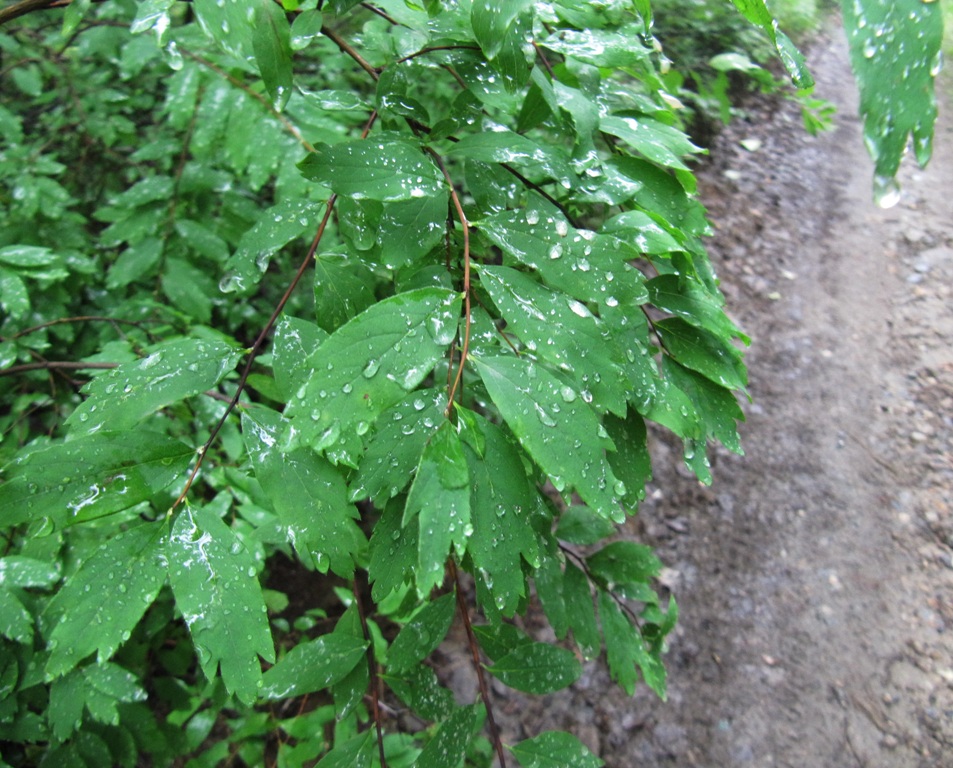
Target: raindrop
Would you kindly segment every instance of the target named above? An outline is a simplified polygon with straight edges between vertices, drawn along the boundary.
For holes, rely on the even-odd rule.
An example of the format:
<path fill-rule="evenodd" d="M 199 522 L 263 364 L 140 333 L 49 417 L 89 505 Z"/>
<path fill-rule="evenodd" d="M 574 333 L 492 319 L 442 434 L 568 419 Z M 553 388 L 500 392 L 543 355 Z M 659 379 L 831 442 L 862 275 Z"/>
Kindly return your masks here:
<path fill-rule="evenodd" d="M 361 374 L 366 378 L 372 378 L 378 371 L 380 367 L 379 361 L 374 359 L 370 359 Z"/>
<path fill-rule="evenodd" d="M 353 387 L 351 383 L 345 383 L 342 387 L 342 392 L 345 394 L 349 394 L 353 391 Z"/>
<path fill-rule="evenodd" d="M 875 175 L 874 182 L 874 201 L 880 208 L 887 209 L 891 208 L 897 205 L 900 200 L 901 194 L 900 188 L 895 178 L 881 175 Z"/>
<path fill-rule="evenodd" d="M 537 416 L 542 424 L 549 427 L 556 427 L 556 422 L 550 414 L 537 403 L 534 404 Z"/>

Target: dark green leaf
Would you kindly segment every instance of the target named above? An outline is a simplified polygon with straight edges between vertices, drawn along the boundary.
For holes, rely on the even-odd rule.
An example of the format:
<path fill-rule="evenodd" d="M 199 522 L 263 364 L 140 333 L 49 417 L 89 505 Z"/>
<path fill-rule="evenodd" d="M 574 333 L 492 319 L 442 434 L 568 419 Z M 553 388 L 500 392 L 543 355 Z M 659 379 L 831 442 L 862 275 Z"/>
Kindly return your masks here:
<path fill-rule="evenodd" d="M 266 700 L 277 700 L 296 697 L 322 690 L 343 679 L 356 665 L 364 660 L 368 642 L 347 634 L 334 632 L 311 641 L 299 643 L 264 674 L 260 697 Z"/>
<path fill-rule="evenodd" d="M 605 458 L 605 451 L 613 447 L 593 412 L 572 390 L 547 371 L 525 359 L 512 357 L 496 357 L 474 360 L 491 397 L 520 443 L 550 477 L 555 487 L 561 491 L 572 485 L 595 512 L 619 523 L 625 518 L 619 504 L 619 499 L 626 491 L 624 484 L 615 477 Z"/>
<path fill-rule="evenodd" d="M 16 596 L 5 588 L 0 588 L 0 635 L 14 642 L 25 644 L 33 643 L 33 618 Z"/>
<path fill-rule="evenodd" d="M 508 686 L 527 693 L 542 694 L 554 692 L 570 685 L 579 677 L 582 671 L 581 665 L 572 652 L 563 648 L 543 643 L 532 643 L 519 646 L 489 667 L 488 671 Z"/>
<path fill-rule="evenodd" d="M 558 149 L 550 145 L 544 145 L 508 130 L 502 130 L 467 135 L 454 145 L 449 153 L 486 163 L 500 163 L 520 167 L 528 167 L 534 172 L 542 172 L 545 177 L 558 181 L 566 187 L 571 186 L 574 176 L 566 156 Z"/>
<path fill-rule="evenodd" d="M 194 453 L 193 449 L 180 441 L 159 434 L 139 432 L 101 432 L 36 450 L 17 458 L 5 468 L 8 480 L 0 488 L 0 525 L 6 527 L 47 517 L 56 529 L 114 513 L 151 499 L 182 475 Z"/>
<path fill-rule="evenodd" d="M 666 358 L 663 362 L 665 374 L 673 384 L 688 396 L 700 418 L 706 437 L 717 440 L 730 450 L 742 456 L 743 451 L 737 429 L 737 422 L 744 421 L 745 416 L 734 394 L 704 377 Z"/>
<path fill-rule="evenodd" d="M 315 373 L 291 401 L 286 411 L 301 442 L 320 450 L 343 449 L 346 462 L 356 466 L 357 448 L 352 447 L 356 438 L 366 433 L 381 412 L 398 402 L 422 382 L 454 338 L 461 301 L 459 295 L 442 289 L 420 289 L 392 297 L 376 304 L 332 334 L 314 355 Z"/>
<path fill-rule="evenodd" d="M 396 137 L 343 142 L 335 145 L 320 144 L 298 165 L 305 177 L 325 185 L 337 193 L 355 198 L 388 201 L 407 200 L 440 194 L 445 189 L 445 180 L 433 162 L 414 144 Z"/>
<path fill-rule="evenodd" d="M 446 231 L 448 212 L 447 194 L 442 193 L 420 198 L 390 203 L 385 206 L 380 223 L 379 240 L 381 248 L 380 260 L 390 269 L 399 269 L 417 261 L 438 244 Z"/>
<path fill-rule="evenodd" d="M 414 764 L 415 768 L 457 768 L 463 760 L 472 737 L 476 718 L 475 704 L 457 708 L 441 725 L 437 733 L 424 749 Z"/>
<path fill-rule="evenodd" d="M 446 718 L 454 708 L 454 694 L 448 689 L 441 686 L 434 671 L 431 667 L 421 664 L 406 670 L 398 677 L 387 676 L 388 685 L 406 705 L 412 708 L 416 715 L 428 720 L 440 720 Z"/>
<path fill-rule="evenodd" d="M 544 556 L 540 566 L 534 574 L 537 595 L 555 635 L 560 640 L 564 638 L 569 629 L 569 620 L 563 587 L 563 574 L 559 558 L 555 556 Z"/>
<path fill-rule="evenodd" d="M 373 288 L 373 275 L 359 260 L 336 254 L 323 254 L 315 256 L 314 289 L 316 318 L 322 329 L 330 333 L 375 303 Z"/>
<path fill-rule="evenodd" d="M 372 729 L 350 739 L 344 743 L 337 745 L 319 761 L 315 768 L 368 768 L 375 743 Z"/>
<path fill-rule="evenodd" d="M 604 426 L 616 446 L 616 452 L 608 454 L 607 458 L 614 472 L 625 484 L 627 492 L 623 500 L 629 510 L 634 510 L 645 495 L 645 486 L 652 478 L 651 458 L 647 446 L 647 432 L 644 421 L 638 413 L 630 409 L 624 420 L 609 415 L 604 420 Z"/>
<path fill-rule="evenodd" d="M 294 317 L 283 315 L 276 324 L 272 346 L 273 368 L 276 383 L 285 400 L 290 400 L 300 388 L 305 385 L 313 372 L 312 358 L 321 344 L 328 338 L 328 334 L 314 323 Z"/>
<path fill-rule="evenodd" d="M 200 339 L 180 339 L 155 346 L 146 358 L 123 364 L 99 376 L 83 388 L 88 397 L 67 420 L 75 434 L 90 434 L 107 427 L 114 430 L 130 429 L 148 415 L 168 405 L 211 389 L 235 367 L 239 355 L 233 347 L 222 342 Z"/>
<path fill-rule="evenodd" d="M 680 318 L 671 318 L 654 322 L 654 327 L 666 350 L 670 354 L 682 365 L 701 374 L 713 382 L 726 388 L 744 390 L 747 384 L 747 376 L 742 359 L 742 354 L 738 349 L 711 332 L 693 327 Z"/>
<path fill-rule="evenodd" d="M 355 556 L 366 542 L 356 522 L 359 518 L 357 510 L 347 500 L 347 490 L 344 479 L 336 469 L 309 450 L 303 449 L 283 453 L 276 447 L 286 426 L 279 414 L 262 407 L 243 414 L 242 424 L 246 447 L 263 490 L 270 500 L 279 518 L 280 524 L 301 560 L 310 566 L 327 573 L 329 565 L 335 573 L 346 578 L 352 576 Z"/>
<path fill-rule="evenodd" d="M 681 318 L 690 324 L 718 335 L 727 341 L 737 337 L 746 343 L 750 343 L 750 339 L 742 333 L 724 312 L 722 299 L 712 294 L 702 285 L 694 280 L 673 275 L 660 275 L 646 283 L 650 303 L 663 310 Z"/>
<path fill-rule="evenodd" d="M 492 60 L 504 46 L 507 35 L 520 15 L 533 6 L 530 0 L 476 0 L 471 7 L 471 22 L 474 36 L 488 59 Z"/>
<path fill-rule="evenodd" d="M 807 69 L 804 58 L 787 36 L 778 29 L 774 17 L 765 4 L 764 0 L 731 0 L 748 20 L 762 29 L 775 46 L 781 60 L 797 88 L 802 89 L 812 87 L 814 83 L 813 79 Z"/>
<path fill-rule="evenodd" d="M 136 526 L 117 535 L 102 545 L 65 584 L 48 606 L 47 614 L 61 617 L 50 635 L 50 656 L 46 666 L 46 674 L 50 677 L 57 677 L 70 671 L 87 656 L 95 651 L 100 662 L 108 660 L 127 639 L 166 581 L 164 524 L 160 523 Z M 104 594 L 110 594 L 108 601 L 103 599 Z"/>
<path fill-rule="evenodd" d="M 588 569 L 591 575 L 607 584 L 624 586 L 630 584 L 646 583 L 657 576 L 661 569 L 661 564 L 651 547 L 628 541 L 618 541 L 609 544 L 586 559 Z"/>
<path fill-rule="evenodd" d="M 189 629 L 203 671 L 209 680 L 214 680 L 219 667 L 227 690 L 244 703 L 251 704 L 257 698 L 262 677 L 258 655 L 273 663 L 275 657 L 265 606 L 253 559 L 238 536 L 220 519 L 204 508 L 187 509 L 175 519 L 168 548 L 169 576 L 176 602 Z"/>
<path fill-rule="evenodd" d="M 0 262 L 14 268 L 29 268 L 49 266 L 61 262 L 60 258 L 48 248 L 28 245 L 12 245 L 0 248 Z"/>
<path fill-rule="evenodd" d="M 388 650 L 387 657 L 388 667 L 398 674 L 412 668 L 428 656 L 443 641 L 452 622 L 455 609 L 455 594 L 451 592 L 424 606 L 400 631 Z"/>
<path fill-rule="evenodd" d="M 275 110 L 282 111 L 291 94 L 292 84 L 292 68 L 289 24 L 283 10 L 271 0 L 259 0 L 255 15 L 255 24 L 253 36 L 253 47 L 257 64 Z"/>
<path fill-rule="evenodd" d="M 323 24 L 323 17 L 321 12 L 316 10 L 308 10 L 300 13 L 295 17 L 290 30 L 290 47 L 294 50 L 301 50 L 308 47 L 314 39 L 320 35 Z"/>
<path fill-rule="evenodd" d="M 419 547 L 416 580 L 418 594 L 424 597 L 443 582 L 445 563 L 452 546 L 459 559 L 466 553 L 468 531 L 472 531 L 470 507 L 470 478 L 462 443 L 452 424 L 445 419 L 423 449 L 412 486 L 408 495 L 404 516 L 405 527 L 416 515 L 419 532 Z"/>
<path fill-rule="evenodd" d="M 524 740 L 509 748 L 525 768 L 598 768 L 605 763 L 592 754 L 584 744 L 571 734 L 561 731 L 546 731 L 531 739 Z"/>
<path fill-rule="evenodd" d="M 0 586 L 7 587 L 48 588 L 60 578 L 59 564 L 51 565 L 31 557 L 19 555 L 9 555 L 0 559 Z"/>
<path fill-rule="evenodd" d="M 615 532 L 615 525 L 604 518 L 595 514 L 585 506 L 575 505 L 570 507 L 560 515 L 556 535 L 559 539 L 581 545 L 589 545 L 594 544 L 611 535 Z"/>
<path fill-rule="evenodd" d="M 585 658 L 592 659 L 600 654 L 601 644 L 589 582 L 585 574 L 571 563 L 567 562 L 565 568 L 563 587 L 569 622 L 576 643 Z"/>
<path fill-rule="evenodd" d="M 531 645 L 534 641 L 527 635 L 515 626 L 507 623 L 502 622 L 498 624 L 477 625 L 473 627 L 475 635 L 481 648 L 491 660 L 501 659 L 515 649 L 525 645 Z"/>
<path fill-rule="evenodd" d="M 370 544 L 370 564 L 368 568 L 368 576 L 372 586 L 372 598 L 378 603 L 411 579 L 415 571 L 418 559 L 417 526 L 406 528 L 402 526 L 403 506 L 395 502 L 389 503 L 375 525 Z"/>

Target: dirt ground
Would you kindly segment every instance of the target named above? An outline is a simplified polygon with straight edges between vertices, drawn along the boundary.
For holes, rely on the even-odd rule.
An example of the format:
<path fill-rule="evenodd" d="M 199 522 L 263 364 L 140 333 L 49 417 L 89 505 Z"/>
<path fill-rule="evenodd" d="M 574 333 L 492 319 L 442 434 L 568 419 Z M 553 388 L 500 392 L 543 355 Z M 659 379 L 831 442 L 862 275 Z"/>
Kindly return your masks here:
<path fill-rule="evenodd" d="M 755 341 L 747 355 L 753 398 L 742 433 L 747 456 L 714 455 L 715 485 L 703 488 L 682 468 L 677 447 L 659 435 L 654 442 L 656 474 L 648 499 L 630 528 L 633 535 L 656 546 L 667 567 L 664 581 L 678 597 L 682 617 L 668 653 L 669 700 L 662 704 L 643 687 L 630 699 L 611 684 L 602 662 L 593 662 L 571 691 L 531 701 L 500 695 L 498 715 L 509 741 L 557 726 L 572 730 L 613 768 L 668 766 L 718 768 L 950 768 L 953 764 L 953 173 L 953 122 L 947 109 L 941 113 L 934 160 L 927 170 L 904 169 L 901 203 L 886 211 L 871 203 L 871 164 L 863 149 L 853 87 L 842 37 L 834 34 L 810 56 L 820 95 L 839 106 L 835 132 L 810 138 L 792 105 L 767 104 L 736 123 L 718 140 L 711 165 L 701 172 L 702 196 L 717 231 L 709 246 L 733 314 Z M 761 142 L 753 153 L 738 143 L 747 138 Z"/>

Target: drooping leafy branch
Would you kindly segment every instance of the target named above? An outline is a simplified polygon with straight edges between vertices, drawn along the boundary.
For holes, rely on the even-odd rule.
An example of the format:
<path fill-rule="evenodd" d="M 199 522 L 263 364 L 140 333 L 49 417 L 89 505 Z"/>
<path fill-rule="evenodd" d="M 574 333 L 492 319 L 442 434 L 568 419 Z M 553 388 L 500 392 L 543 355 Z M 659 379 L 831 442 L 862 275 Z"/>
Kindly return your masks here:
<path fill-rule="evenodd" d="M 18 745 L 18 763 L 133 765 L 141 752 L 162 763 L 184 754 L 210 766 L 234 750 L 246 764 L 265 764 L 270 742 L 285 765 L 473 765 L 590 766 L 602 764 L 574 736 L 553 732 L 505 745 L 494 720 L 486 674 L 517 690 L 543 695 L 571 684 L 604 649 L 611 676 L 630 693 L 640 680 L 665 697 L 663 654 L 678 608 L 655 589 L 660 560 L 616 528 L 636 511 L 651 473 L 648 432 L 667 429 L 684 443 L 684 461 L 704 483 L 711 480 L 706 453 L 714 442 L 741 453 L 736 427 L 747 382 L 740 346 L 749 340 L 728 317 L 701 239 L 709 232 L 691 169 L 699 150 L 681 129 L 676 100 L 664 89 L 649 3 L 405 2 L 123 1 L 69 4 L 61 28 L 32 12 L 0 44 L 17 55 L 0 109 L 2 196 L 9 224 L 0 235 L 0 385 L 21 415 L 5 420 L 0 520 L 9 548 L 0 562 L 1 739 Z M 456 620 L 463 624 L 481 701 L 459 704 L 428 661 Z M 769 37 L 796 82 L 809 82 L 803 62 L 759 0 L 734 4 Z M 539 608 L 558 640 L 544 643 L 519 629 L 513 617 Z M 45 375 L 67 364 L 88 377 L 80 396 Z M 66 98 L 49 89 L 69 82 Z"/>

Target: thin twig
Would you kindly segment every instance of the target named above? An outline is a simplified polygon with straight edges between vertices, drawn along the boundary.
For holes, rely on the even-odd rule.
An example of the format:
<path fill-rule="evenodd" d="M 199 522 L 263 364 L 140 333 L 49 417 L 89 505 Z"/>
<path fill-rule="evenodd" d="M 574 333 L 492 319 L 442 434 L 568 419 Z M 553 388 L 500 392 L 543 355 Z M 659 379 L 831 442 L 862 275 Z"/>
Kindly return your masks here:
<path fill-rule="evenodd" d="M 453 45 L 446 45 L 426 47 L 397 60 L 395 63 L 400 64 L 428 54 L 434 52 L 452 50 L 481 50 L 478 46 L 472 45 L 457 44 Z"/>
<path fill-rule="evenodd" d="M 320 32 L 334 42 L 342 52 L 349 56 L 377 82 L 380 77 L 379 71 L 365 60 L 354 48 L 331 28 L 325 25 Z"/>
<path fill-rule="evenodd" d="M 108 322 L 114 325 L 119 324 L 130 325 L 142 329 L 142 323 L 136 321 L 132 321 L 102 316 L 90 316 L 79 316 L 55 319 L 20 331 L 9 338 L 12 340 L 31 334 L 55 325 L 85 322 Z"/>
<path fill-rule="evenodd" d="M 375 659 L 372 640 L 368 628 L 366 617 L 361 599 L 359 583 L 356 574 L 353 583 L 353 592 L 364 638 L 368 643 L 367 661 L 370 679 L 371 699 L 371 708 L 377 734 L 378 749 L 381 768 L 387 768 L 387 764 L 384 751 L 383 736 L 383 729 L 381 716 L 379 684 L 380 680 Z"/>
<path fill-rule="evenodd" d="M 0 370 L 0 377 L 13 375 L 34 370 L 74 370 L 97 369 L 112 369 L 117 367 L 118 363 L 73 362 L 74 361 L 37 361 L 39 362 L 27 363 L 13 366 Z"/>
<path fill-rule="evenodd" d="M 463 285 L 465 320 L 463 338 L 459 363 L 456 375 L 448 395 L 448 403 L 445 413 L 449 418 L 456 393 L 461 381 L 464 367 L 468 356 L 471 327 L 470 257 L 470 226 L 452 180 L 442 159 L 436 152 L 429 148 L 425 151 L 432 156 L 443 174 L 449 188 L 450 196 L 462 228 L 464 242 L 463 259 L 464 274 L 463 279 Z"/>
<path fill-rule="evenodd" d="M 469 609 L 461 588 L 459 576 L 454 559 L 450 557 L 448 561 L 451 576 L 454 582 L 457 602 L 464 625 L 475 671 L 476 671 L 481 698 L 487 713 L 487 721 L 489 728 L 492 742 L 500 764 L 500 768 L 506 768 L 506 760 L 499 729 L 494 717 L 488 689 L 480 656 L 479 647 L 473 629 L 469 614 Z"/>

